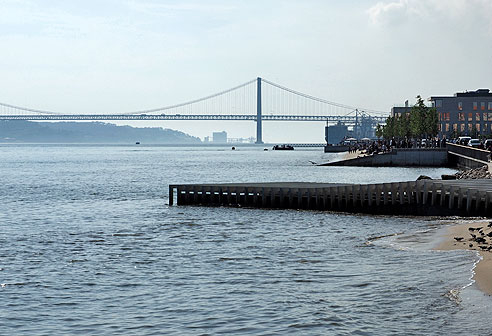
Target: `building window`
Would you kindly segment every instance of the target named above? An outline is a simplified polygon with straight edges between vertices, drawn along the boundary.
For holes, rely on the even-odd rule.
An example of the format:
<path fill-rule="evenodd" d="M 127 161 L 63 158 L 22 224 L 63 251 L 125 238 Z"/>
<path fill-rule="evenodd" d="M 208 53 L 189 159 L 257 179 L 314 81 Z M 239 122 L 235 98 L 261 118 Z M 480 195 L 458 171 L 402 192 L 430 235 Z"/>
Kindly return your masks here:
<path fill-rule="evenodd" d="M 492 102 L 488 102 L 488 110 L 492 110 Z"/>
<path fill-rule="evenodd" d="M 441 132 L 442 132 L 442 125 L 440 122 L 438 125 L 438 131 Z"/>
<path fill-rule="evenodd" d="M 458 129 L 458 125 L 459 124 L 455 123 L 453 125 L 453 131 L 456 133 Z"/>
<path fill-rule="evenodd" d="M 442 107 L 442 100 L 436 100 L 435 103 L 436 103 L 436 107 Z"/>
<path fill-rule="evenodd" d="M 461 121 L 465 121 L 465 116 L 463 112 L 459 112 L 458 115 L 458 120 Z M 492 116 L 492 113 L 491 114 Z"/>
<path fill-rule="evenodd" d="M 446 115 L 446 121 L 450 121 L 450 112 L 447 112 Z"/>
<path fill-rule="evenodd" d="M 473 119 L 473 113 L 468 113 L 468 121 L 472 121 Z"/>
<path fill-rule="evenodd" d="M 446 123 L 445 126 L 445 131 L 448 132 L 449 132 L 450 127 L 449 123 Z"/>
<path fill-rule="evenodd" d="M 476 124 L 475 127 L 478 133 L 479 131 L 480 133 L 480 124 Z"/>
<path fill-rule="evenodd" d="M 477 110 L 478 108 L 478 103 L 477 102 L 473 102 L 473 110 Z"/>
<path fill-rule="evenodd" d="M 458 102 L 458 110 L 463 110 L 463 107 L 462 102 Z"/>
<path fill-rule="evenodd" d="M 465 130 L 465 124 L 463 123 L 461 124 L 460 125 L 460 132 L 464 132 Z"/>
<path fill-rule="evenodd" d="M 480 104 L 481 110 L 485 110 L 485 102 L 481 102 Z"/>
<path fill-rule="evenodd" d="M 477 112 L 475 118 L 476 121 L 480 121 L 480 113 Z"/>
<path fill-rule="evenodd" d="M 471 132 L 473 128 L 473 126 L 470 122 L 468 125 L 468 131 Z"/>

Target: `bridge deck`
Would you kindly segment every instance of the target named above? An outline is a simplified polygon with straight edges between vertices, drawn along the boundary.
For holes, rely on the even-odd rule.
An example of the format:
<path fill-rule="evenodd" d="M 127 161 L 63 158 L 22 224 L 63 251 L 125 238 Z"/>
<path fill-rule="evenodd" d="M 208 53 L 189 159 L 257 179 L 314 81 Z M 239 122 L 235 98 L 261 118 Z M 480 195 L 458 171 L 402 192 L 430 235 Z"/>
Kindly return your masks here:
<path fill-rule="evenodd" d="M 30 120 L 43 121 L 41 120 L 55 121 L 86 120 L 90 121 L 95 120 L 216 120 L 228 120 L 257 121 L 257 114 L 44 114 L 34 114 L 30 115 L 24 114 L 0 114 L 0 120 Z M 261 116 L 261 120 L 266 121 L 317 121 L 342 122 L 348 124 L 353 124 L 357 121 L 355 116 L 321 115 L 286 114 L 273 115 L 265 114 Z M 376 122 L 384 123 L 383 117 L 370 117 Z"/>
<path fill-rule="evenodd" d="M 287 182 L 257 183 L 194 184 L 169 185 L 169 204 L 174 205 L 174 192 L 177 191 L 177 205 L 229 206 L 240 206 L 256 208 L 304 209 L 336 211 L 358 213 L 410 215 L 431 215 L 488 216 L 492 215 L 492 180 L 428 180 L 401 182 L 373 184 L 354 184 Z"/>

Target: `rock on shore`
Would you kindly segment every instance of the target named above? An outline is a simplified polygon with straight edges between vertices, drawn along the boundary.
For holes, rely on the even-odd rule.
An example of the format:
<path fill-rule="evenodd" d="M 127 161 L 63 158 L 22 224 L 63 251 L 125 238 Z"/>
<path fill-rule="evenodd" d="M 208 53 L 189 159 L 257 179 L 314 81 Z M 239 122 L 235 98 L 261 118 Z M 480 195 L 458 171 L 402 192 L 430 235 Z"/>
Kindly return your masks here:
<path fill-rule="evenodd" d="M 488 167 L 489 166 L 485 165 L 484 166 L 479 168 L 467 170 L 465 171 L 461 171 L 455 174 L 456 175 L 456 179 L 491 179 L 492 177 L 491 173 L 488 171 Z"/>

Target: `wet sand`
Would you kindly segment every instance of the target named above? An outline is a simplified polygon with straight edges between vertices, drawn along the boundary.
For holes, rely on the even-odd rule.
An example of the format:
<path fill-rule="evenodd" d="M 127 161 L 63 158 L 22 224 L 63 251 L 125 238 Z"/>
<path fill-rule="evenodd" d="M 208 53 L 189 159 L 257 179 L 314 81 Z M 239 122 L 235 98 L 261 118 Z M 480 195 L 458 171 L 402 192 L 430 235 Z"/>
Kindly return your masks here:
<path fill-rule="evenodd" d="M 477 264 L 475 270 L 474 279 L 479 289 L 489 295 L 492 295 L 492 222 L 485 221 L 460 224 L 447 228 L 442 238 L 443 240 L 434 250 L 477 250 L 482 258 Z"/>

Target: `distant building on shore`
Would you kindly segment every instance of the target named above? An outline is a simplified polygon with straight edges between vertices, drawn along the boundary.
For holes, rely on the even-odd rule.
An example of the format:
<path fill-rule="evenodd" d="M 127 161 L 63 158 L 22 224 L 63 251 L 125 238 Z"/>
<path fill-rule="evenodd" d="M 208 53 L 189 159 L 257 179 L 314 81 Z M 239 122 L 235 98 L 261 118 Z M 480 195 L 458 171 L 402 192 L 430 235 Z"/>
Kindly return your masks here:
<path fill-rule="evenodd" d="M 432 96 L 428 99 L 433 107 L 437 109 L 439 124 L 439 137 L 454 138 L 463 135 L 471 136 L 488 135 L 492 134 L 492 94 L 489 89 L 477 89 L 479 90 L 459 93 L 455 93 L 454 96 Z M 410 112 L 413 106 L 409 106 L 407 100 L 404 106 L 396 106 L 391 109 L 391 117 L 399 117 Z"/>
<path fill-rule="evenodd" d="M 492 94 L 489 89 L 479 89 L 475 91 L 457 93 L 453 96 L 433 96 L 429 98 L 433 107 L 435 107 L 438 113 L 440 135 L 444 135 L 448 138 L 456 137 L 462 135 L 475 136 L 492 134 Z"/>
<path fill-rule="evenodd" d="M 227 132 L 223 131 L 221 132 L 213 132 L 212 137 L 212 139 L 213 143 L 227 143 Z"/>
<path fill-rule="evenodd" d="M 349 133 L 348 128 L 345 124 L 339 122 L 335 125 L 325 127 L 325 139 L 328 144 L 337 144 L 341 142 Z"/>
<path fill-rule="evenodd" d="M 409 103 L 407 99 L 404 106 L 394 106 L 391 110 L 391 117 L 401 117 L 402 115 L 410 113 L 412 106 L 409 106 Z"/>
<path fill-rule="evenodd" d="M 250 137 L 246 138 L 227 138 L 227 142 L 229 143 L 236 144 L 246 143 L 251 144 L 256 142 L 256 138 L 254 137 Z"/>

